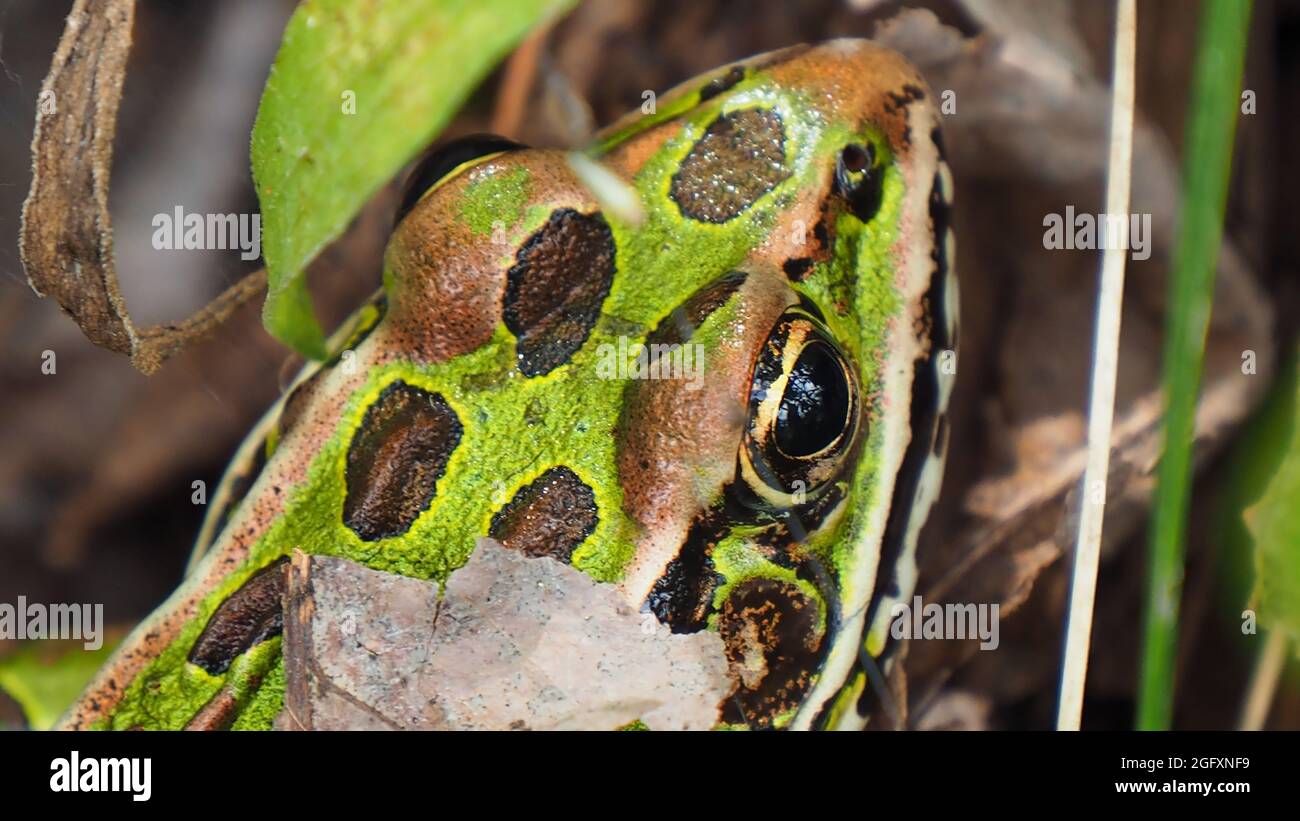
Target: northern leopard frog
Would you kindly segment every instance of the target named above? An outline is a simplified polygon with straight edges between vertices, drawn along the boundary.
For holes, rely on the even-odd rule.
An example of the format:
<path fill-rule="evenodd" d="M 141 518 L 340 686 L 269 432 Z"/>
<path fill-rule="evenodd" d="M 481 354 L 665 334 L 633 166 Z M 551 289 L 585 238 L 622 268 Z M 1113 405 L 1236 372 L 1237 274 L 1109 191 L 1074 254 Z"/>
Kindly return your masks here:
<path fill-rule="evenodd" d="M 271 577 L 292 549 L 343 556 L 376 569 L 443 581 L 466 562 L 477 538 L 485 534 L 529 555 L 573 564 L 677 632 L 717 630 L 724 640 L 735 688 L 719 707 L 718 725 L 801 728 L 861 727 L 872 698 L 865 665 L 886 666 L 889 610 L 914 590 L 916 541 L 942 480 L 950 376 L 939 355 L 955 348 L 957 299 L 948 216 L 953 192 L 931 95 L 919 74 L 896 54 L 865 41 L 843 40 L 764 54 L 690 81 L 600 133 L 586 152 L 635 189 L 645 213 L 637 225 L 605 211 L 559 153 L 480 136 L 435 151 L 416 174 L 385 253 L 383 293 L 336 336 L 334 359 L 307 368 L 240 448 L 198 542 L 195 562 L 180 588 L 133 633 L 64 719 L 64 727 L 179 728 L 202 719 L 207 727 L 266 728 L 282 703 L 284 682 Z"/>

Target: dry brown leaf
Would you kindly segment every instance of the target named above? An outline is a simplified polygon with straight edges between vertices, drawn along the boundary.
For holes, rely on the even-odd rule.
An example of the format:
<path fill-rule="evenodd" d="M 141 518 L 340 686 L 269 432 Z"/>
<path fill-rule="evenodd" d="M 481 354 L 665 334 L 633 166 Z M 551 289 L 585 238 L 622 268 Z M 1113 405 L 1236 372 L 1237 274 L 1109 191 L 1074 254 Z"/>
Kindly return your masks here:
<path fill-rule="evenodd" d="M 924 713 L 916 717 L 916 730 L 955 730 L 974 731 L 990 729 L 991 701 L 986 696 L 968 691 L 955 689 L 944 694 L 929 705 Z"/>
<path fill-rule="evenodd" d="M 530 558 L 483 538 L 467 564 L 452 574 L 440 598 L 437 584 L 374 571 L 343 559 L 295 554 L 286 599 L 285 639 L 286 704 L 276 726 L 286 729 L 614 729 L 639 719 L 652 729 L 709 729 L 719 720 L 719 705 L 731 687 L 721 640 L 715 632 L 676 635 L 631 609 L 611 585 L 601 584 L 571 566 L 545 558 Z"/>
<path fill-rule="evenodd" d="M 32 146 L 33 182 L 21 216 L 20 253 L 32 288 L 41 296 L 52 295 L 94 344 L 128 355 L 140 372 L 153 373 L 170 356 L 214 329 L 266 285 L 264 269 L 241 280 L 188 320 L 137 330 L 131 321 L 119 287 L 114 263 L 109 194 L 114 137 L 134 18 L 135 0 L 76 0 L 41 91 Z"/>

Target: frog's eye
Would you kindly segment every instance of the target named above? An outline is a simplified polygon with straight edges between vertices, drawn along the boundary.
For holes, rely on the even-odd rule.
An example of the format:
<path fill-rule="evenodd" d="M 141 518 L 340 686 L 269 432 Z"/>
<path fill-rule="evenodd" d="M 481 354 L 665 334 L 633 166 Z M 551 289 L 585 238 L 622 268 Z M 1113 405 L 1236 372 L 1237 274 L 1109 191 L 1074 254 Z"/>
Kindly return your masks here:
<path fill-rule="evenodd" d="M 780 317 L 760 352 L 750 389 L 749 414 L 740 457 L 741 473 L 752 491 L 760 498 L 777 507 L 790 507 L 817 496 L 840 474 L 857 438 L 859 425 L 858 392 L 854 371 L 818 315 L 804 307 L 791 307 Z"/>
<path fill-rule="evenodd" d="M 476 134 L 454 140 L 432 149 L 421 158 L 407 179 L 395 220 L 395 224 L 400 222 L 431 189 L 450 174 L 465 164 L 494 154 L 521 149 L 525 146 L 500 136 L 489 134 Z"/>
<path fill-rule="evenodd" d="M 846 200 L 853 213 L 864 222 L 870 221 L 879 209 L 881 201 L 882 170 L 877 161 L 877 154 L 874 145 L 869 142 L 864 145 L 855 143 L 846 145 L 841 151 L 837 161 L 834 182 L 834 191 Z"/>

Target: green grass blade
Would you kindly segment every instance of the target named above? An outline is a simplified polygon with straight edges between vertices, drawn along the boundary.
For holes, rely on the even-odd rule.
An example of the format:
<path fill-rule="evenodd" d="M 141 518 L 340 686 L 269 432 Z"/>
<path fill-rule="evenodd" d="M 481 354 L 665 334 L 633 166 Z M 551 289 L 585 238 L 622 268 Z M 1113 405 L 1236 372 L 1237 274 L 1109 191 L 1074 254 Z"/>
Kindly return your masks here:
<path fill-rule="evenodd" d="M 473 89 L 504 55 L 534 27 L 572 7 L 572 0 L 304 0 L 291 18 L 262 97 L 252 135 L 252 167 L 262 214 L 263 253 L 270 280 L 262 318 L 269 332 L 307 356 L 324 358 L 324 335 L 314 315 L 304 278 L 306 264 L 347 226 L 369 197 L 393 176 L 443 128 Z"/>
<path fill-rule="evenodd" d="M 1191 454 L 1195 415 L 1225 207 L 1251 7 L 1251 0 L 1204 0 L 1186 130 L 1183 200 L 1179 212 L 1179 231 L 1171 270 L 1163 361 L 1163 384 L 1165 396 L 1164 445 L 1154 502 L 1136 726 L 1141 729 L 1168 729 L 1172 714 L 1178 611 L 1183 575 L 1184 545 L 1191 476 Z"/>

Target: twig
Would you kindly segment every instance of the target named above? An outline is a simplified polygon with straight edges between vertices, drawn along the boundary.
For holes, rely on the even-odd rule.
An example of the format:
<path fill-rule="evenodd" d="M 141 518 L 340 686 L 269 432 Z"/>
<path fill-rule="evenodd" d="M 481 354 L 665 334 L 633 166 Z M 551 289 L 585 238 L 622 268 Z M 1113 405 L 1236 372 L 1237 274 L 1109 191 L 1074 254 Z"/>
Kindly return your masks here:
<path fill-rule="evenodd" d="M 261 292 L 268 281 L 264 269 L 245 277 L 187 320 L 137 329 L 131 319 L 120 290 L 114 258 L 109 193 L 114 140 L 123 81 L 131 49 L 135 0 L 76 0 L 41 91 L 32 146 L 33 180 L 23 208 L 18 248 L 32 288 L 39 296 L 53 296 L 92 343 L 130 356 L 133 365 L 147 375 L 156 371 L 168 357 L 214 330 L 243 304 Z"/>
<path fill-rule="evenodd" d="M 1265 723 L 1283 670 L 1287 643 L 1284 631 L 1279 628 L 1272 628 L 1267 643 L 1261 653 L 1254 671 L 1249 691 L 1242 712 L 1239 726 L 1240 730 L 1260 730 Z"/>
<path fill-rule="evenodd" d="M 1097 580 L 1114 409 L 1118 352 L 1127 247 L 1127 241 L 1107 244 L 1103 258 L 1095 334 L 1088 432 L 1088 458 L 1083 485 L 1058 706 L 1057 729 L 1077 730 L 1080 724 Z M 1107 215 L 1122 218 L 1127 228 L 1131 182 L 1136 36 L 1136 0 L 1118 0 L 1114 47 L 1110 144 L 1106 202 Z"/>
<path fill-rule="evenodd" d="M 533 88 L 543 47 L 550 27 L 544 25 L 536 28 L 519 46 L 507 62 L 499 95 L 497 99 L 491 123 L 491 132 L 513 138 L 518 136 L 518 132 L 526 106 L 526 98 Z"/>
<path fill-rule="evenodd" d="M 139 332 L 139 343 L 132 355 L 132 364 L 147 375 L 155 372 L 167 358 L 216 330 L 237 310 L 250 300 L 262 293 L 267 284 L 267 270 L 263 267 L 245 276 L 220 294 L 186 320 L 151 326 Z"/>

